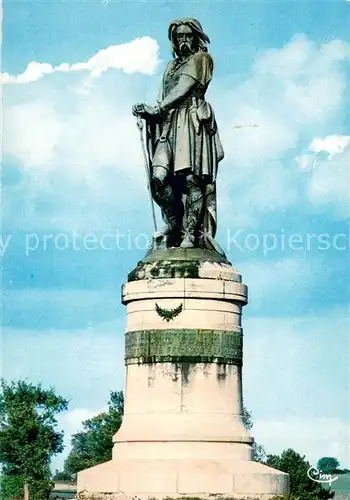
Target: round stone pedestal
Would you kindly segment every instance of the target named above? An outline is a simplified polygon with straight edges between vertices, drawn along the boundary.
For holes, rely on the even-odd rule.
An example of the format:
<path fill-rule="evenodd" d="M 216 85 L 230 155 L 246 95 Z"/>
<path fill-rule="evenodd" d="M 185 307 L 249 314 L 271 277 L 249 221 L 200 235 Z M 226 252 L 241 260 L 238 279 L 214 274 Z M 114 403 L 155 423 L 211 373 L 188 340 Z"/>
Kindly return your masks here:
<path fill-rule="evenodd" d="M 111 461 L 78 474 L 78 492 L 85 490 L 86 498 L 103 498 L 102 492 L 119 499 L 180 497 L 193 496 L 203 498 L 215 495 L 230 498 L 267 498 L 288 493 L 288 475 L 252 461 L 252 439 L 242 423 L 242 336 L 241 318 L 242 308 L 247 302 L 247 288 L 242 282 L 240 274 L 223 258 L 202 250 L 173 249 L 155 252 L 142 261 L 130 274 L 122 292 L 122 300 L 127 308 L 127 323 L 125 343 L 125 411 L 122 426 L 114 437 L 113 457 Z"/>

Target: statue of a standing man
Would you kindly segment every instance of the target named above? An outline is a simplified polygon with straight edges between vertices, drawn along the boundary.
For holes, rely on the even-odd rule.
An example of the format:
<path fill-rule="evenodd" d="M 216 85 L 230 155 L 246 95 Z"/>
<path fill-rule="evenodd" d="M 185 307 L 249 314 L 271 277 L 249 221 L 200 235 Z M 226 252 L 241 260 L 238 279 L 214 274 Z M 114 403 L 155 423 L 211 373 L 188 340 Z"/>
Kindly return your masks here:
<path fill-rule="evenodd" d="M 213 61 L 206 48 L 209 39 L 198 20 L 190 18 L 173 21 L 169 27 L 169 38 L 171 42 L 174 59 L 168 64 L 164 74 L 160 100 L 155 107 L 140 103 L 133 106 L 133 115 L 139 115 L 147 121 L 147 144 L 151 170 L 150 174 L 152 196 L 161 209 L 163 219 L 165 224 L 161 236 L 166 247 L 201 248 L 223 253 L 221 249 L 214 239 L 216 231 L 216 180 L 218 164 L 224 155 L 218 132 L 213 109 L 205 99 L 205 95 L 213 74 Z"/>

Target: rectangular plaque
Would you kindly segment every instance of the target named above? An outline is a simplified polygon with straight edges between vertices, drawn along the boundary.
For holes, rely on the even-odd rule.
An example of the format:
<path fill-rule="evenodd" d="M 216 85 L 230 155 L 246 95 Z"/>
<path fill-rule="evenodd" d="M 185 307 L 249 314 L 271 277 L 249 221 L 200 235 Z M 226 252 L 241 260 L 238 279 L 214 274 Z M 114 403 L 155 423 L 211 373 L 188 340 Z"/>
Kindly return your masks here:
<path fill-rule="evenodd" d="M 234 364 L 242 365 L 242 333 L 235 331 L 218 330 L 174 329 L 166 330 L 149 330 L 135 331 L 126 333 L 125 344 L 125 356 L 126 364 L 139 363 L 143 363 L 172 361 L 176 359 L 177 362 L 191 359 L 197 362 L 212 362 Z"/>

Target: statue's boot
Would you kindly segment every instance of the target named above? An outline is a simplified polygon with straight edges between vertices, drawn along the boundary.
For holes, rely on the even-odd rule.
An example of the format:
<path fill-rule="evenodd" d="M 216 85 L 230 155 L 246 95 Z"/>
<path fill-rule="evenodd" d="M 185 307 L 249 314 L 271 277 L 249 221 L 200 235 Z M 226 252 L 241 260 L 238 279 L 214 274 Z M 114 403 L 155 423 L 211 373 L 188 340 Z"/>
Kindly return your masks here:
<path fill-rule="evenodd" d="M 168 237 L 171 243 L 175 243 L 180 237 L 183 214 L 184 211 L 182 202 L 178 200 L 174 193 L 172 186 L 170 184 L 166 184 L 160 179 L 154 178 L 152 185 L 152 192 L 154 199 L 161 209 L 164 225 L 162 229 L 156 233 L 156 237 Z"/>
<path fill-rule="evenodd" d="M 203 205 L 204 201 L 202 188 L 198 182 L 197 182 L 191 177 L 187 182 L 187 197 L 186 201 L 187 223 L 185 233 L 181 244 L 181 248 L 191 248 L 195 247 L 198 242 L 197 234 L 199 226 L 201 221 L 201 217 L 203 212 Z"/>
<path fill-rule="evenodd" d="M 177 229 L 178 225 L 177 219 L 172 211 L 166 208 L 162 208 L 161 213 L 162 211 L 162 216 L 164 223 L 163 227 L 157 233 L 163 236 L 167 236 L 173 234 L 176 229 Z"/>

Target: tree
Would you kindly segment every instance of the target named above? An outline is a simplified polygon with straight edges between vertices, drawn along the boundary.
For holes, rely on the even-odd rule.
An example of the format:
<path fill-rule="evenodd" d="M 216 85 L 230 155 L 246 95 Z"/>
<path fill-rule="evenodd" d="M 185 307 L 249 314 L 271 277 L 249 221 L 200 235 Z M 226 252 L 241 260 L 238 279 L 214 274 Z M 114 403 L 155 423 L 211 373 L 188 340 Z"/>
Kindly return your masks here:
<path fill-rule="evenodd" d="M 323 457 L 318 461 L 317 466 L 317 468 L 324 473 L 331 473 L 335 471 L 339 466 L 340 464 L 338 460 L 336 458 L 332 457 Z"/>
<path fill-rule="evenodd" d="M 253 451 L 252 460 L 257 462 L 264 463 L 265 463 L 267 455 L 264 446 L 259 444 L 254 441 L 252 448 Z"/>
<path fill-rule="evenodd" d="M 101 413 L 94 417 L 83 422 L 83 431 L 73 435 L 71 443 L 72 449 L 64 464 L 64 471 L 65 477 L 74 478 L 77 472 L 101 463 L 111 460 L 113 444 L 112 438 L 119 428 L 122 422 L 122 417 L 124 410 L 124 402 L 123 391 L 118 392 L 111 392 L 108 404 L 108 411 Z"/>
<path fill-rule="evenodd" d="M 71 481 L 71 475 L 70 475 L 64 471 L 60 471 L 56 469 L 55 473 L 53 475 L 52 479 L 54 482 L 58 481 Z"/>
<path fill-rule="evenodd" d="M 243 405 L 242 412 L 242 417 L 243 423 L 246 429 L 249 431 L 252 429 L 253 425 L 253 421 L 252 416 L 248 409 L 244 406 Z"/>
<path fill-rule="evenodd" d="M 265 464 L 281 471 L 289 474 L 290 478 L 290 495 L 298 500 L 313 500 L 322 499 L 326 500 L 334 497 L 334 493 L 330 492 L 330 489 L 323 488 L 320 484 L 313 481 L 308 477 L 308 471 L 312 465 L 302 456 L 292 449 L 288 449 L 283 451 L 281 455 L 268 455 Z"/>
<path fill-rule="evenodd" d="M 25 381 L 21 381 L 8 383 L 2 379 L 0 384 L 2 391 L 0 395 L 0 459 L 3 474 L 1 488 L 1 497 L 5 500 L 14 497 L 21 497 L 25 483 L 28 483 L 31 494 L 31 500 L 42 500 L 47 498 L 52 487 L 50 479 L 50 461 L 53 456 L 63 451 L 63 433 L 57 430 L 56 414 L 68 409 L 68 403 L 65 399 L 55 393 L 55 389 L 44 390 L 41 385 L 34 385 Z"/>
<path fill-rule="evenodd" d="M 266 458 L 266 452 L 263 446 L 258 444 L 254 441 L 252 448 L 252 458 L 254 461 L 263 463 Z M 252 429 L 254 423 L 252 417 L 252 416 L 248 409 L 244 406 L 243 405 L 242 412 L 242 417 L 243 423 L 246 429 L 249 431 Z"/>

